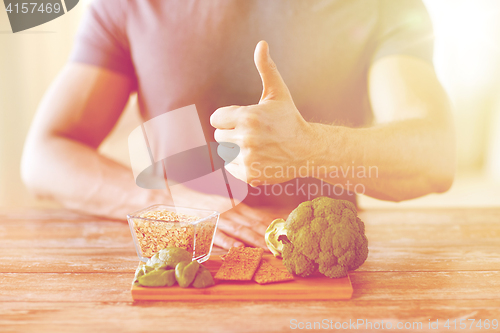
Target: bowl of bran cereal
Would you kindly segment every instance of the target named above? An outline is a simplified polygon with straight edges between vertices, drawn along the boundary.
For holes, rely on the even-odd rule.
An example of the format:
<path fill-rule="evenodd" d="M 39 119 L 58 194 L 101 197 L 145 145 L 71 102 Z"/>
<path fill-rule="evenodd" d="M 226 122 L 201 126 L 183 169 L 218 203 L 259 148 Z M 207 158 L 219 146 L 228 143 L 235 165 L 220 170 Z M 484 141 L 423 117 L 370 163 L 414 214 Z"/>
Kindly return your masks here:
<path fill-rule="evenodd" d="M 214 237 L 220 213 L 216 211 L 170 206 L 160 204 L 151 206 L 142 210 L 127 215 L 127 218 L 138 256 L 140 260 L 145 262 L 158 251 L 168 247 L 177 247 L 185 249 L 192 254 L 193 259 L 201 263 L 208 260 L 212 249 Z"/>

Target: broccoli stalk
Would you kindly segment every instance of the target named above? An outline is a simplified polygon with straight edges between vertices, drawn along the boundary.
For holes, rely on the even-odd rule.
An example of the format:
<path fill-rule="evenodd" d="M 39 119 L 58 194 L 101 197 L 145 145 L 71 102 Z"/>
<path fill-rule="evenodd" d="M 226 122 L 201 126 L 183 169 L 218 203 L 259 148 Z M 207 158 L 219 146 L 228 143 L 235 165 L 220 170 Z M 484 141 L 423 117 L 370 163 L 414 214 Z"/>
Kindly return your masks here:
<path fill-rule="evenodd" d="M 286 220 L 282 219 L 275 219 L 268 227 L 265 234 L 265 241 L 267 246 L 272 253 L 276 257 L 281 257 L 284 242 L 282 242 L 287 232 L 284 228 Z"/>
<path fill-rule="evenodd" d="M 310 201 L 303 202 L 291 212 L 286 221 L 282 219 L 274 220 L 269 226 L 265 235 L 266 244 L 272 253 L 277 257 L 282 257 L 285 267 L 293 274 L 306 277 L 318 271 L 326 276 L 333 278 L 343 277 L 347 275 L 348 270 L 354 270 L 363 264 L 368 255 L 368 242 L 364 233 L 365 229 L 364 223 L 358 218 L 355 206 L 350 201 L 332 199 L 327 197 L 320 197 Z"/>

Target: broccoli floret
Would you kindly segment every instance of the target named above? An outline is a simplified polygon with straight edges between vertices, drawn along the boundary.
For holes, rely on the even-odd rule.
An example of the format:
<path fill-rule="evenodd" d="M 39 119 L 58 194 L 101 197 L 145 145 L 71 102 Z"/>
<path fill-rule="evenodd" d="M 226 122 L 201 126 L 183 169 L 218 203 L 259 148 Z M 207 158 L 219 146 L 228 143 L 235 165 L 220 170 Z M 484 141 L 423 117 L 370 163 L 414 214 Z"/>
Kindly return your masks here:
<path fill-rule="evenodd" d="M 318 270 L 318 264 L 304 255 L 294 247 L 293 243 L 288 243 L 283 245 L 283 263 L 289 272 L 299 276 L 306 277 L 314 273 Z"/>
<path fill-rule="evenodd" d="M 346 276 L 349 270 L 355 270 L 364 263 L 368 255 L 368 241 L 364 233 L 365 229 L 364 223 L 358 218 L 356 209 L 352 202 L 324 197 L 320 197 L 310 201 L 304 202 L 291 212 L 287 220 L 275 220 L 269 227 L 266 233 L 266 243 L 275 256 L 282 256 L 284 264 L 291 273 L 304 277 L 312 274 L 317 271 L 331 278 Z"/>

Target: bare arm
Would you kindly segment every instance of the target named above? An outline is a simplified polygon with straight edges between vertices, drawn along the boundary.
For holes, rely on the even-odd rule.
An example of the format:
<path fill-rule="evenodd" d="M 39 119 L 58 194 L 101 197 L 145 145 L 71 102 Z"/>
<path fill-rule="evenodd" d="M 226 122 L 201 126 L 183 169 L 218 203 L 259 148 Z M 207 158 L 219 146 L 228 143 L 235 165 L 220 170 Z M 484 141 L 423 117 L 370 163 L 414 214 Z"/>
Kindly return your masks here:
<path fill-rule="evenodd" d="M 25 145 L 22 163 L 22 177 L 28 188 L 38 196 L 52 198 L 69 208 L 91 214 L 118 219 L 124 219 L 126 214 L 158 203 L 170 204 L 171 200 L 168 191 L 143 189 L 137 186 L 129 169 L 99 154 L 97 148 L 112 129 L 121 114 L 131 92 L 132 82 L 126 76 L 101 68 L 84 64 L 70 63 L 63 70 L 47 92 L 39 106 Z M 241 204 L 238 210 L 231 211 L 221 217 L 221 224 L 225 226 L 226 233 L 218 232 L 215 242 L 218 246 L 228 247 L 240 244 L 236 238 L 253 245 L 264 245 L 262 234 L 270 219 Z M 206 195 L 186 189 L 184 206 L 191 206 L 195 201 L 199 208 L 208 208 L 217 209 L 220 198 Z M 255 219 L 258 222 L 254 230 L 250 227 Z"/>
<path fill-rule="evenodd" d="M 263 83 L 263 92 L 259 104 L 247 106 L 231 106 L 217 109 L 211 117 L 212 125 L 217 128 L 215 135 L 216 141 L 236 143 L 240 148 L 240 155 L 225 167 L 236 177 L 246 181 L 252 185 L 281 183 L 297 176 L 296 170 L 308 169 L 308 176 L 315 177 L 337 185 L 381 199 L 399 201 L 413 198 L 434 192 L 444 192 L 451 186 L 454 175 L 455 153 L 454 132 L 447 96 L 438 81 L 431 65 L 419 59 L 400 55 L 383 58 L 376 62 L 371 69 L 368 83 L 372 106 L 378 123 L 372 127 L 360 129 L 306 122 L 294 104 L 292 97 L 269 54 L 267 42 L 260 42 L 256 48 L 254 59 Z M 359 173 L 361 167 L 366 174 Z"/>
<path fill-rule="evenodd" d="M 130 212 L 151 200 L 152 192 L 140 189 L 135 185 L 130 172 L 123 166 L 98 154 L 95 150 L 113 127 L 120 115 L 128 99 L 132 85 L 128 77 L 97 67 L 78 64 L 67 64 L 45 95 L 39 106 L 25 145 L 22 163 L 22 176 L 25 183 L 36 195 L 55 199 L 67 207 L 92 214 L 121 219 Z"/>
<path fill-rule="evenodd" d="M 312 124 L 320 145 L 314 158 L 318 164 L 327 166 L 336 165 L 346 170 L 349 166 L 356 167 L 355 178 L 349 171 L 344 178 L 343 183 L 362 184 L 368 195 L 382 199 L 396 201 L 410 199 L 434 192 L 445 192 L 451 185 L 454 177 L 455 163 L 455 143 L 453 126 L 449 103 L 446 94 L 436 78 L 433 68 L 425 62 L 416 58 L 404 56 L 392 56 L 380 60 L 373 65 L 369 77 L 369 90 L 372 107 L 377 123 L 371 128 L 354 129 L 316 124 Z M 330 178 L 328 173 L 319 177 L 332 183 L 339 183 L 339 178 Z M 359 165 L 366 170 L 366 178 L 358 177 Z"/>

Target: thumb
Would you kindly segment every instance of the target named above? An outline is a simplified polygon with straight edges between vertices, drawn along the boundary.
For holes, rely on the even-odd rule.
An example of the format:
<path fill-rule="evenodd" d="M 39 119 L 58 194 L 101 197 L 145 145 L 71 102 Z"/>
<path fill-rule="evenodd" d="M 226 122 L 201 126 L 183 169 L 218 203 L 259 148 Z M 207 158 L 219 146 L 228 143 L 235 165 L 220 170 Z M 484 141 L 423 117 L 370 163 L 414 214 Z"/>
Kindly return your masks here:
<path fill-rule="evenodd" d="M 263 85 L 263 91 L 259 103 L 268 100 L 290 99 L 290 95 L 289 91 L 280 74 L 274 62 L 269 55 L 269 47 L 266 41 L 260 41 L 256 47 L 254 55 L 254 61 L 261 78 Z"/>

